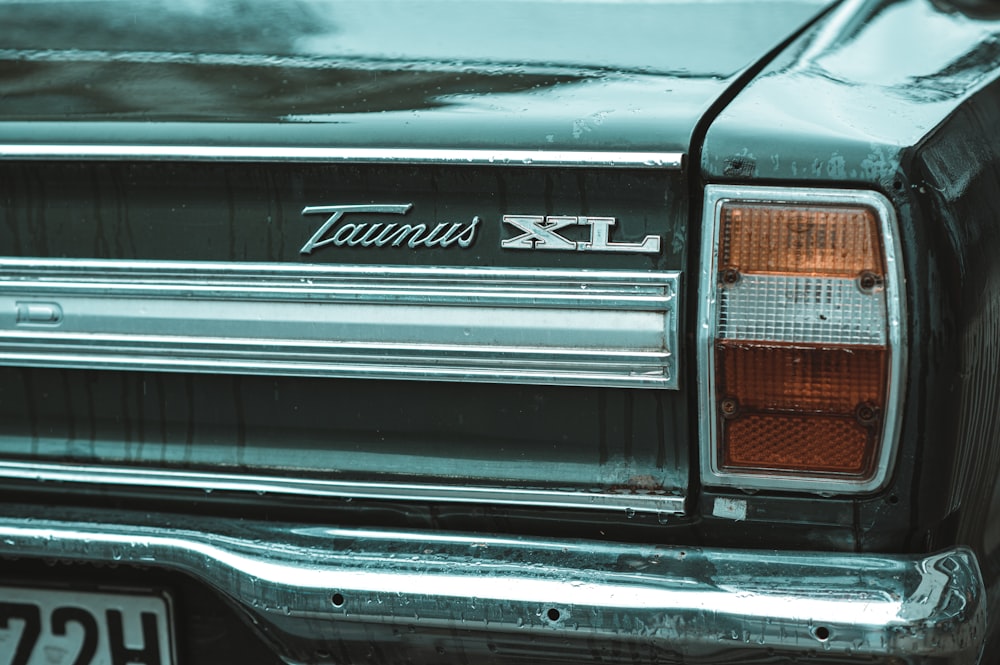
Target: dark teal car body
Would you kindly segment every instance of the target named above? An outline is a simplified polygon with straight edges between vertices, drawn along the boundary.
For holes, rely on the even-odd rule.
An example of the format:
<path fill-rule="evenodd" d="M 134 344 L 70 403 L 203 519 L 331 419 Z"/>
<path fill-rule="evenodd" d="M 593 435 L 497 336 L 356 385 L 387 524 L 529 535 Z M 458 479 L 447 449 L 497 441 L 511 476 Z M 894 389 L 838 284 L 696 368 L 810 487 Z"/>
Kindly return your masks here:
<path fill-rule="evenodd" d="M 163 595 L 171 625 L 148 634 L 179 663 L 783 662 L 988 663 L 1000 660 L 1000 354 L 1000 5 L 939 0 L 707 2 L 228 2 L 0 2 L 0 590 L 0 648 L 12 663 L 33 663 L 28 605 L 40 607 L 37 644 L 85 652 L 60 640 L 57 601 L 4 599 L 12 589 Z M 700 331 L 707 191 L 857 191 L 887 203 L 898 229 L 903 343 L 892 449 L 877 481 L 859 488 L 733 485 L 706 472 Z M 123 654 L 102 636 L 95 653 Z M 95 634 L 114 624 L 98 616 Z"/>

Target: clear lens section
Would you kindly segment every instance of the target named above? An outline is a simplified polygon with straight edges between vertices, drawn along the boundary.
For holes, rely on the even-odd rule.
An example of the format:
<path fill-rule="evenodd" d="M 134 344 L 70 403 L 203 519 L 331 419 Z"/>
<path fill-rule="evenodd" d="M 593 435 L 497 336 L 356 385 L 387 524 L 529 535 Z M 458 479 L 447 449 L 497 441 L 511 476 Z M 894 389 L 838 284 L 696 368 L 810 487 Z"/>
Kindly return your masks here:
<path fill-rule="evenodd" d="M 719 286 L 719 313 L 717 339 L 762 340 L 792 343 L 863 345 L 868 344 L 884 345 L 886 341 L 886 319 L 884 295 L 880 288 L 862 292 L 857 280 L 830 278 L 745 274 L 737 277 L 734 283 L 727 284 L 724 277 Z"/>
<path fill-rule="evenodd" d="M 834 276 L 855 276 L 866 271 L 883 276 L 885 271 L 879 239 L 877 218 L 873 210 L 866 207 L 808 206 L 799 205 L 726 203 L 721 209 L 720 268 L 747 272 L 789 273 Z"/>

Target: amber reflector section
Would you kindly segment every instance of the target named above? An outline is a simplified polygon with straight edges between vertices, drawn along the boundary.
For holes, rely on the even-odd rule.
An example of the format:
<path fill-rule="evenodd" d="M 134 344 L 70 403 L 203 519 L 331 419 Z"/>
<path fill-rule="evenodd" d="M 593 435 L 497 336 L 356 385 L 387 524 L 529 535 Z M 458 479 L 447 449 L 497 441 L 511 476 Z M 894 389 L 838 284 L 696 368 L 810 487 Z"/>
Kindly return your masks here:
<path fill-rule="evenodd" d="M 750 414 L 727 424 L 723 466 L 769 470 L 802 471 L 857 475 L 865 474 L 869 471 L 874 445 L 872 429 L 861 425 L 852 417 Z"/>
<path fill-rule="evenodd" d="M 852 278 L 864 272 L 884 275 L 885 271 L 881 248 L 878 221 L 874 212 L 864 207 L 807 206 L 766 204 L 724 203 L 721 210 L 720 270 L 756 273 L 794 274 Z"/>
<path fill-rule="evenodd" d="M 719 394 L 736 400 L 743 410 L 775 410 L 851 414 L 862 404 L 873 405 L 879 409 L 884 402 L 887 353 L 883 347 L 843 347 L 835 348 L 740 344 L 736 342 L 718 342 L 716 353 Z"/>
<path fill-rule="evenodd" d="M 723 468 L 862 475 L 869 473 L 874 455 L 885 399 L 887 350 L 877 347 L 805 347 L 719 342 L 715 348 L 721 436 L 721 460 Z"/>

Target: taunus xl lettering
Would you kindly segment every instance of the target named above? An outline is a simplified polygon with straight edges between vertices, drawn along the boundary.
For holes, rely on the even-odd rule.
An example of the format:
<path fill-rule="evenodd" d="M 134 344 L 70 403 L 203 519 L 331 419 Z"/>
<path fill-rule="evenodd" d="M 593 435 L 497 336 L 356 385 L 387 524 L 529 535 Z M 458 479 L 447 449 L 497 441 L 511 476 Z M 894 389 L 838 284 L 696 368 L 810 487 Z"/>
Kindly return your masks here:
<path fill-rule="evenodd" d="M 520 235 L 501 241 L 501 247 L 508 249 L 630 253 L 656 254 L 660 252 L 661 238 L 655 235 L 649 235 L 639 242 L 612 242 L 611 233 L 618 221 L 612 217 L 513 215 L 504 215 L 503 222 L 521 231 Z M 585 241 L 574 241 L 560 234 L 561 230 L 580 226 L 589 228 L 589 239 Z"/>
<path fill-rule="evenodd" d="M 326 214 L 327 218 L 301 249 L 300 253 L 308 255 L 317 249 L 329 245 L 340 247 L 372 247 L 447 248 L 454 245 L 460 248 L 468 248 L 475 239 L 480 221 L 478 216 L 467 223 L 453 222 L 438 223 L 431 228 L 428 224 L 421 223 L 413 224 L 380 221 L 368 222 L 342 221 L 346 215 L 366 213 L 406 215 L 414 204 L 361 204 L 355 205 L 312 206 L 302 209 L 303 216 Z"/>

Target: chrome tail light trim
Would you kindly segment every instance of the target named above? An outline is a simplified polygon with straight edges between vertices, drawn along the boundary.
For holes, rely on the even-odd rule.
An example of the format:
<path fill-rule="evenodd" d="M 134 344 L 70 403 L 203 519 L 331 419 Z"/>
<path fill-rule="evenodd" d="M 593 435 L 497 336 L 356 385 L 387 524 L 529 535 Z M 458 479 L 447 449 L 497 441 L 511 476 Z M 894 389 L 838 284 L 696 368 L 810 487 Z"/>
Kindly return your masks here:
<path fill-rule="evenodd" d="M 678 299 L 679 272 L 584 271 L 240 264 L 90 260 L 0 259 L 0 338 L 0 363 L 17 366 L 236 373 L 353 378 L 375 378 L 677 389 Z"/>
<path fill-rule="evenodd" d="M 890 202 L 882 195 L 874 191 L 809 188 L 711 185 L 706 187 L 702 226 L 702 246 L 698 324 L 698 356 L 699 398 L 701 402 L 699 428 L 702 483 L 708 486 L 724 486 L 750 490 L 800 491 L 824 495 L 869 493 L 881 489 L 888 481 L 897 452 L 906 372 L 906 339 L 905 282 L 896 214 Z M 792 477 L 758 472 L 728 472 L 719 468 L 717 457 L 717 440 L 714 398 L 716 371 L 713 349 L 718 315 L 718 269 L 716 261 L 719 248 L 718 228 L 720 206 L 727 201 L 746 203 L 799 203 L 823 205 L 838 204 L 866 206 L 874 210 L 878 217 L 886 267 L 885 304 L 887 347 L 889 351 L 888 387 L 882 437 L 872 476 L 864 480 L 830 477 Z M 823 341 L 830 331 L 822 327 L 819 332 L 805 336 L 806 341 Z M 794 312 L 783 312 L 778 318 L 794 316 Z"/>

